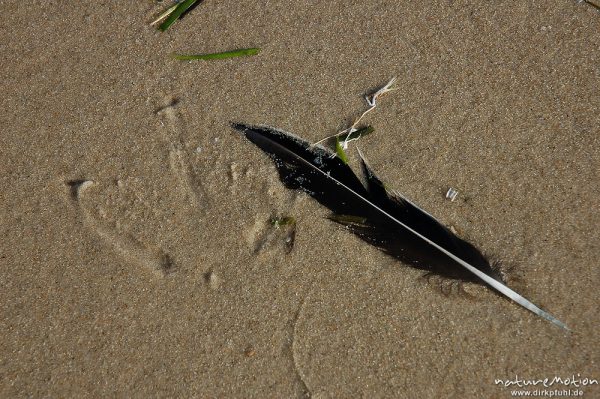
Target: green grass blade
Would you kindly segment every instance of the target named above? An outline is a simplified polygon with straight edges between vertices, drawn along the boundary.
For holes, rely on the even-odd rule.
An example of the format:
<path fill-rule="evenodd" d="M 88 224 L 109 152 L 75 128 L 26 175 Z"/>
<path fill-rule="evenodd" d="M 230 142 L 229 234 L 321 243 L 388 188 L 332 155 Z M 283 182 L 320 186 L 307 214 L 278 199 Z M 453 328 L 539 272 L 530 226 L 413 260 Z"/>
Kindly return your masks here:
<path fill-rule="evenodd" d="M 342 143 L 338 136 L 337 138 L 336 136 L 336 145 L 335 143 L 336 152 L 337 156 L 346 164 L 348 163 L 348 159 L 346 154 L 341 143 Z"/>
<path fill-rule="evenodd" d="M 259 48 L 249 48 L 245 49 L 241 49 L 223 52 L 217 53 L 206 54 L 192 55 L 185 55 L 177 54 L 173 57 L 180 60 L 210 60 L 223 59 L 244 56 L 250 56 L 258 54 L 260 50 Z"/>
<path fill-rule="evenodd" d="M 151 21 L 151 25 L 154 25 L 166 18 L 177 8 L 178 4 L 175 4 L 173 5 L 164 11 L 152 22 Z"/>
<path fill-rule="evenodd" d="M 159 30 L 164 32 L 189 8 L 199 0 L 185 0 L 180 3 L 177 6 L 169 15 L 165 20 L 159 27 Z"/>
<path fill-rule="evenodd" d="M 294 217 L 272 217 L 270 221 L 271 225 L 278 228 L 282 226 L 291 225 L 295 225 L 296 221 Z"/>
<path fill-rule="evenodd" d="M 338 214 L 334 214 L 329 216 L 329 220 L 330 219 L 344 225 L 354 225 L 358 226 L 363 225 L 367 222 L 367 218 L 361 217 L 359 216 Z"/>
<path fill-rule="evenodd" d="M 365 127 L 359 128 L 359 129 L 351 133 L 345 134 L 338 136 L 340 141 L 349 141 L 357 139 L 363 136 L 366 136 L 372 133 L 373 133 L 374 129 L 372 126 L 367 126 Z"/>

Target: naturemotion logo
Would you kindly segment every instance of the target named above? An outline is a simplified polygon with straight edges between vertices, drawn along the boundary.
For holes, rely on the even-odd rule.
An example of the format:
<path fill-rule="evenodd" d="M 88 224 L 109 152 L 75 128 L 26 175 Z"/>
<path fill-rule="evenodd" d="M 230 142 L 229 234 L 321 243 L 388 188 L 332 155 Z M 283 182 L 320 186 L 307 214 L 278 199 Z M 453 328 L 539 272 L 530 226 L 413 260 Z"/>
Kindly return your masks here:
<path fill-rule="evenodd" d="M 509 387 L 514 386 L 519 387 L 536 386 L 540 385 L 546 388 L 552 387 L 554 385 L 561 385 L 567 387 L 573 387 L 578 388 L 593 385 L 598 385 L 598 380 L 596 379 L 584 377 L 582 378 L 580 374 L 577 374 L 577 378 L 574 374 L 571 377 L 563 378 L 559 376 L 554 376 L 553 378 L 533 379 L 524 379 L 516 375 L 514 379 L 510 379 L 504 380 L 495 378 L 494 383 L 505 387 Z"/>
<path fill-rule="evenodd" d="M 539 378 L 522 378 L 517 375 L 513 378 L 509 379 L 494 379 L 494 384 L 508 388 L 528 388 L 535 387 L 535 390 L 522 389 L 510 391 L 512 396 L 556 397 L 583 396 L 583 391 L 581 388 L 599 384 L 597 379 L 582 376 L 578 373 L 577 375 L 566 376 L 558 376 Z"/>

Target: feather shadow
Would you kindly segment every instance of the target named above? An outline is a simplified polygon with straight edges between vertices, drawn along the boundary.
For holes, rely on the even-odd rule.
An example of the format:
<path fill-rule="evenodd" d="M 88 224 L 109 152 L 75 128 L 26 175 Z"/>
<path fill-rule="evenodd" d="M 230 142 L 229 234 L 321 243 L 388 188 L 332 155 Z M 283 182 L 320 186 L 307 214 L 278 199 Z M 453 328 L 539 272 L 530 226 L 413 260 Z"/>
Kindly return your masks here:
<path fill-rule="evenodd" d="M 329 219 L 344 226 L 364 240 L 397 259 L 419 269 L 453 279 L 484 283 L 536 314 L 565 329 L 566 325 L 506 286 L 501 276 L 490 264 L 480 251 L 471 244 L 455 235 L 432 216 L 399 194 L 389 192 L 373 172 L 361 154 L 362 171 L 367 184 L 362 183 L 350 167 L 332 152 L 318 145 L 314 146 L 297 136 L 263 125 L 255 126 L 236 123 L 231 125 L 249 140 L 270 156 L 278 171 L 281 180 L 287 188 L 302 190 L 333 212 Z"/>

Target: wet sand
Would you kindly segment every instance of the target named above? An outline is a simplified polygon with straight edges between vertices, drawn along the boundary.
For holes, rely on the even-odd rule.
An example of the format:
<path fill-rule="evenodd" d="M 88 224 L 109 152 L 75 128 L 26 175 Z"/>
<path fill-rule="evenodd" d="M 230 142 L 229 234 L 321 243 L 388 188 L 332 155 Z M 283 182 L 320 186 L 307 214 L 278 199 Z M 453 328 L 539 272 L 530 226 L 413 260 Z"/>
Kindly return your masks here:
<path fill-rule="evenodd" d="M 1 1 L 0 48 L 3 89 L 0 142 L 0 285 L 0 397 L 200 397 L 273 398 L 420 397 L 509 398 L 511 389 L 495 385 L 494 379 L 536 379 L 577 376 L 600 379 L 598 292 L 600 165 L 600 12 L 573 1 L 475 3 L 462 1 L 415 2 L 363 1 L 296 2 L 274 1 L 240 2 L 207 0 L 163 34 L 148 25 L 164 6 L 151 2 L 90 2 L 69 7 L 59 2 Z M 376 130 L 359 144 L 380 177 L 504 265 L 511 287 L 561 319 L 573 330 L 567 333 L 481 286 L 465 285 L 472 298 L 443 294 L 436 282 L 423 280 L 422 273 L 395 261 L 326 219 L 327 212 L 308 196 L 284 189 L 269 158 L 229 127 L 230 121 L 272 125 L 315 141 L 347 127 L 365 107 L 363 96 L 397 75 L 397 85 L 364 120 Z M 205 53 L 260 46 L 258 56 L 208 62 L 181 62 L 170 58 L 172 53 Z M 274 231 L 269 218 L 289 216 L 296 218 L 295 248 L 287 251 L 284 232 Z M 600 387 L 582 387 L 585 398 L 600 395 Z M 460 191 L 455 202 L 443 197 L 450 186 Z"/>

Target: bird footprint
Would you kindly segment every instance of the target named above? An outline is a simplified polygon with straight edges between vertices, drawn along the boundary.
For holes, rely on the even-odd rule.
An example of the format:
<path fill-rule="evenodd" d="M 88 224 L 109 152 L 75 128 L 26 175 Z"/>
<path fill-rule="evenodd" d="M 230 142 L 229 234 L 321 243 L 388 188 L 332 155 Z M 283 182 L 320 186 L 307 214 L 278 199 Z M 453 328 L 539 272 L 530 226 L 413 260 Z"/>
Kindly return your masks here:
<path fill-rule="evenodd" d="M 289 254 L 293 249 L 295 241 L 296 231 L 296 220 L 292 217 L 273 217 L 269 218 L 257 218 L 254 224 L 247 232 L 247 241 L 256 256 L 264 251 L 279 248 L 286 254 Z"/>
<path fill-rule="evenodd" d="M 93 187 L 100 188 L 101 184 L 91 180 L 72 180 L 66 182 L 70 190 L 71 197 L 82 217 L 83 224 L 92 231 L 104 242 L 110 246 L 127 261 L 138 264 L 163 276 L 173 271 L 174 263 L 171 256 L 160 247 L 146 244 L 134 236 L 131 231 L 132 229 L 122 221 L 136 212 L 142 212 L 131 219 L 135 220 L 144 219 L 149 213 L 153 213 L 152 208 L 135 206 L 141 204 L 146 204 L 138 191 L 125 189 L 126 183 L 119 180 L 111 187 L 103 187 L 108 193 L 103 203 L 98 204 L 98 197 L 88 198 L 89 193 Z M 90 200 L 97 203 L 94 211 Z M 107 212 L 110 207 L 111 213 Z"/>

